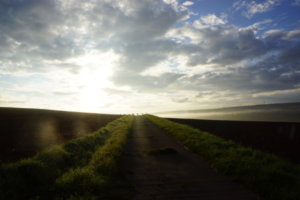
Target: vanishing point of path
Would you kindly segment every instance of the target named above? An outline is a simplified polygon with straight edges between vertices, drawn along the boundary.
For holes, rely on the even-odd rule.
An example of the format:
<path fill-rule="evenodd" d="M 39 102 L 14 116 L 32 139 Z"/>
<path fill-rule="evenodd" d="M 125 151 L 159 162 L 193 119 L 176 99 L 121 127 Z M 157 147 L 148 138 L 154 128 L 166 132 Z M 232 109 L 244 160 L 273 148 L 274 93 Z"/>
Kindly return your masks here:
<path fill-rule="evenodd" d="M 241 185 L 230 181 L 227 177 L 213 170 L 206 161 L 199 156 L 189 151 L 175 140 L 157 127 L 144 116 L 137 116 L 134 121 L 133 129 L 129 136 L 125 149 L 127 153 L 123 157 L 121 164 L 121 169 L 127 172 L 123 183 L 128 182 L 132 184 L 134 189 L 129 190 L 134 200 L 135 199 L 191 199 L 214 200 L 255 200 L 260 199 L 257 195 L 248 190 Z M 157 148 L 164 148 L 169 146 L 177 150 L 178 154 L 158 155 L 154 156 L 146 154 L 148 151 Z"/>

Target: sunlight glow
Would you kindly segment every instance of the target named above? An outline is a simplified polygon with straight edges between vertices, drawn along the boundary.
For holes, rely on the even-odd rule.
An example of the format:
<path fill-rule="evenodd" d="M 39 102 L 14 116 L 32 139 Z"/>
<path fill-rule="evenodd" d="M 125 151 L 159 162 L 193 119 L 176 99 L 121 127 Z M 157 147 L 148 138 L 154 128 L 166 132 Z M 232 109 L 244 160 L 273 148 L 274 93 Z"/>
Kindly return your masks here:
<path fill-rule="evenodd" d="M 106 94 L 101 90 L 102 88 L 111 87 L 112 83 L 107 78 L 112 75 L 115 63 L 118 59 L 118 56 L 111 52 L 100 55 L 93 53 L 86 56 L 80 59 L 81 66 L 84 66 L 80 74 L 80 82 L 82 86 L 81 90 L 80 101 L 83 106 L 90 107 L 101 107 L 106 104 L 105 99 Z"/>

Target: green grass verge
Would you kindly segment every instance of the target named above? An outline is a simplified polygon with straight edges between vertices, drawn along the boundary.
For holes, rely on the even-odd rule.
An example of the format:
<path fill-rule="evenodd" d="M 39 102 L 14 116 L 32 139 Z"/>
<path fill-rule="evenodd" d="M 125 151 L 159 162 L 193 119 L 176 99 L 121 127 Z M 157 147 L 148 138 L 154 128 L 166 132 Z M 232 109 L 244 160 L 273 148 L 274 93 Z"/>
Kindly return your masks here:
<path fill-rule="evenodd" d="M 0 199 L 97 199 L 105 196 L 107 189 L 111 187 L 113 183 L 113 179 L 117 171 L 119 159 L 123 152 L 124 146 L 131 128 L 134 116 L 128 115 L 120 118 L 110 123 L 92 134 L 73 140 L 61 145 L 57 145 L 37 154 L 35 157 L 17 162 L 12 164 L 4 165 L 0 167 Z"/>
<path fill-rule="evenodd" d="M 276 156 L 265 153 L 258 150 L 253 150 L 242 146 L 231 141 L 227 141 L 208 133 L 200 131 L 189 126 L 175 123 L 165 119 L 150 115 L 145 115 L 147 118 L 182 144 L 187 147 L 192 151 L 200 155 L 208 161 L 214 169 L 229 176 L 234 181 L 240 182 L 265 199 L 274 200 L 296 200 L 300 199 L 300 166 L 292 164 L 285 160 Z"/>

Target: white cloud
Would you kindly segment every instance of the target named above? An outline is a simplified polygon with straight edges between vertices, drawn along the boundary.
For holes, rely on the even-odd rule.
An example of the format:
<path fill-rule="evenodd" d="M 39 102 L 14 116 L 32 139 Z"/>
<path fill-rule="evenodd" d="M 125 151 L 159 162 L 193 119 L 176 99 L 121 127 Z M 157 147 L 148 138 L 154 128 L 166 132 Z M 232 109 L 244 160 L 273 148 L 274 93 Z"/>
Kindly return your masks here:
<path fill-rule="evenodd" d="M 236 11 L 241 9 L 244 8 L 247 10 L 242 13 L 245 17 L 246 17 L 250 19 L 254 15 L 258 13 L 263 13 L 271 10 L 276 6 L 280 5 L 282 0 L 268 0 L 263 3 L 259 3 L 259 4 L 254 1 L 248 2 L 250 1 L 241 1 L 241 0 L 239 1 L 234 3 L 232 7 L 236 9 Z"/>
<path fill-rule="evenodd" d="M 205 16 L 201 16 L 199 20 L 195 20 L 193 23 L 194 27 L 199 28 L 204 28 L 219 25 L 225 24 L 229 21 L 226 20 L 227 15 L 223 13 L 222 16 L 222 18 L 218 18 L 215 14 L 209 14 Z"/>
<path fill-rule="evenodd" d="M 175 3 L 178 1 L 176 0 L 163 0 L 166 4 L 170 4 Z"/>
<path fill-rule="evenodd" d="M 267 28 L 269 25 L 273 20 L 271 19 L 266 19 L 260 22 L 255 23 L 247 27 L 244 28 L 246 29 L 254 29 L 261 30 Z"/>
<path fill-rule="evenodd" d="M 233 4 L 233 8 L 237 9 L 236 10 L 236 11 L 240 9 L 244 6 L 245 6 L 246 2 L 245 1 L 241 2 L 241 0 L 238 1 Z"/>
<path fill-rule="evenodd" d="M 221 14 L 220 18 L 226 20 L 228 16 L 226 13 L 221 13 Z"/>
<path fill-rule="evenodd" d="M 187 1 L 182 4 L 185 6 L 190 6 L 194 4 L 194 3 L 190 1 Z"/>
<path fill-rule="evenodd" d="M 163 0 L 166 4 L 170 4 L 174 10 L 178 12 L 179 11 L 188 11 L 188 8 L 184 6 L 190 6 L 188 5 L 183 5 L 185 4 L 180 5 L 178 1 L 179 0 Z M 187 2 L 189 2 L 188 0 Z"/>
<path fill-rule="evenodd" d="M 205 16 L 201 17 L 201 20 L 206 24 L 211 25 L 215 25 L 226 24 L 227 22 L 226 18 L 225 20 L 223 20 L 219 18 L 215 15 L 213 14 L 212 14 Z"/>

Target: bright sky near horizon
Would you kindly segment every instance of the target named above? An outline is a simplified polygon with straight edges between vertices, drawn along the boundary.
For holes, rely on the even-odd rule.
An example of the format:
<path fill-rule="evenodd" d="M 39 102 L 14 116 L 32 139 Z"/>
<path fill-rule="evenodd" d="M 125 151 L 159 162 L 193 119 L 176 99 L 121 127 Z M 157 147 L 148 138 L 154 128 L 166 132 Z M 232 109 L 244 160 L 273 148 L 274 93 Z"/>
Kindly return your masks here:
<path fill-rule="evenodd" d="M 1 0 L 0 5 L 0 107 L 19 107 L 106 113 L 146 113 L 179 110 L 202 109 L 256 104 L 292 102 L 300 101 L 300 0 L 265 0 L 259 1 L 225 0 L 202 0 L 192 1 L 168 0 Z"/>

